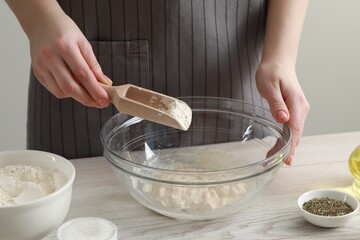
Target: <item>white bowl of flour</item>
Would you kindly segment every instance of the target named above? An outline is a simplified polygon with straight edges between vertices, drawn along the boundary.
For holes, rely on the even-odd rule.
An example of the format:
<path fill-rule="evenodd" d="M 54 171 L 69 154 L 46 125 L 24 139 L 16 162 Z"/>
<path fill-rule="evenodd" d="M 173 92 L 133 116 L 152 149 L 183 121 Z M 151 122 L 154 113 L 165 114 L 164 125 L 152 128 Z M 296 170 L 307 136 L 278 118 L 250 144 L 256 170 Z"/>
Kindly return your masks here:
<path fill-rule="evenodd" d="M 50 153 L 38 151 L 23 150 L 17 151 L 6 151 L 0 152 L 0 233 L 1 239 L 11 240 L 20 239 L 38 240 L 43 238 L 59 226 L 63 221 L 68 211 L 71 202 L 72 186 L 75 176 L 75 169 L 71 162 L 60 156 Z"/>

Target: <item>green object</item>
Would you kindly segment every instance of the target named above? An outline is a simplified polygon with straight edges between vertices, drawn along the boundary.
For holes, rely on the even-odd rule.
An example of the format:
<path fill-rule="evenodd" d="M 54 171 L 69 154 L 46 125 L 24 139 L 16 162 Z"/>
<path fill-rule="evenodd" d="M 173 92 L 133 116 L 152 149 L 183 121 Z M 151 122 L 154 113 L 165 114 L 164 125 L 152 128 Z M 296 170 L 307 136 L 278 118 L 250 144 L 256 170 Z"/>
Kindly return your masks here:
<path fill-rule="evenodd" d="M 325 198 L 315 198 L 304 203 L 303 205 L 303 209 L 308 212 L 318 215 L 323 216 L 340 216 L 348 214 L 352 212 L 353 210 L 351 206 L 345 202 L 344 201 L 332 199 L 328 197 L 323 197 Z"/>

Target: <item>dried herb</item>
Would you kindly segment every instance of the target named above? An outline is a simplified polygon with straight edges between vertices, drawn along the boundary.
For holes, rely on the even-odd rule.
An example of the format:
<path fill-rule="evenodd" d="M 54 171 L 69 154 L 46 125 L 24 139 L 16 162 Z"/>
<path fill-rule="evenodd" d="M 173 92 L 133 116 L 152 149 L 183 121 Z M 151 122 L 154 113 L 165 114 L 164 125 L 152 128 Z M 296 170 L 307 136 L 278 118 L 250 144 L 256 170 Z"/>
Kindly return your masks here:
<path fill-rule="evenodd" d="M 352 212 L 353 210 L 351 206 L 347 203 L 343 201 L 339 200 L 332 199 L 327 197 L 323 198 L 315 198 L 304 203 L 303 205 L 303 209 L 308 212 L 318 215 L 323 216 L 340 216 L 345 215 Z"/>

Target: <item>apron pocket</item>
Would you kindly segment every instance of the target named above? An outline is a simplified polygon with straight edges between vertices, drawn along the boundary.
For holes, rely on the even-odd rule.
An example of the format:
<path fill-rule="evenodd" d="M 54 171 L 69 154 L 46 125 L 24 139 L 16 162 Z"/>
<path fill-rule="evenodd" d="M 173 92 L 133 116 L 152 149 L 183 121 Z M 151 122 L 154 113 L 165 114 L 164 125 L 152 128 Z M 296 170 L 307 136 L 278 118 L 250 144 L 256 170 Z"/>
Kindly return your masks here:
<path fill-rule="evenodd" d="M 130 41 L 90 41 L 90 43 L 101 67 L 104 73 L 113 81 L 114 85 L 119 85 L 129 83 L 146 88 L 150 88 L 149 67 L 149 49 L 147 40 L 134 40 Z"/>

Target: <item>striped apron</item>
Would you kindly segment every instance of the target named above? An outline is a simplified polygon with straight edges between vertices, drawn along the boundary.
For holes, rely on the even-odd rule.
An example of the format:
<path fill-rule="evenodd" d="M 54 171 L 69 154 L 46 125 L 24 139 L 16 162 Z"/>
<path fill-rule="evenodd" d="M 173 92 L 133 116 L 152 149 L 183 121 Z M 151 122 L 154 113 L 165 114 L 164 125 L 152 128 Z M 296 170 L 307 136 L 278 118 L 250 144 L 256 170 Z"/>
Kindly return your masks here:
<path fill-rule="evenodd" d="M 113 80 L 114 85 L 130 83 L 154 90 L 174 97 L 185 96 L 214 96 L 238 99 L 266 107 L 266 103 L 260 96 L 256 88 L 255 75 L 261 59 L 266 17 L 266 0 L 81 0 L 58 0 L 63 9 L 75 22 L 90 42 L 104 73 Z M 70 159 L 102 155 L 102 147 L 100 141 L 100 131 L 103 124 L 118 111 L 112 105 L 104 109 L 88 108 L 72 99 L 57 99 L 40 84 L 30 72 L 27 131 L 27 148 L 52 152 Z"/>

